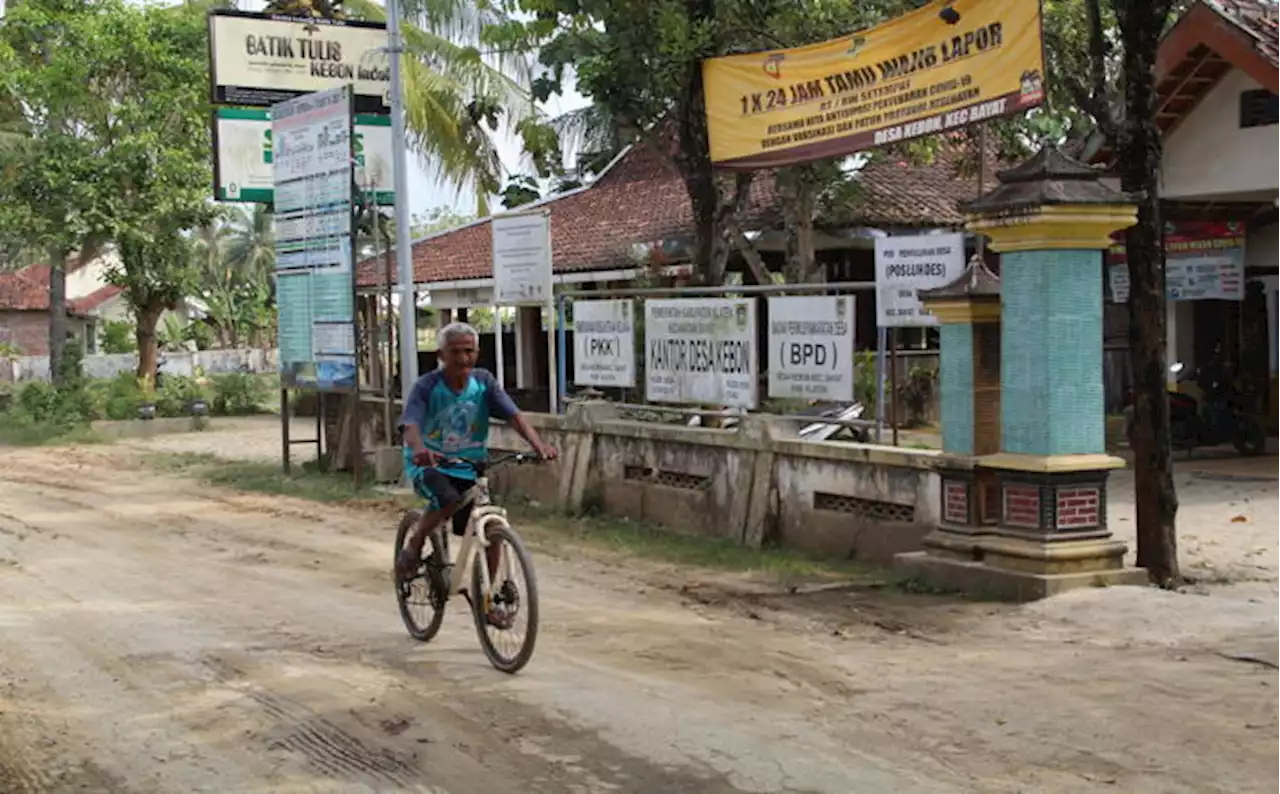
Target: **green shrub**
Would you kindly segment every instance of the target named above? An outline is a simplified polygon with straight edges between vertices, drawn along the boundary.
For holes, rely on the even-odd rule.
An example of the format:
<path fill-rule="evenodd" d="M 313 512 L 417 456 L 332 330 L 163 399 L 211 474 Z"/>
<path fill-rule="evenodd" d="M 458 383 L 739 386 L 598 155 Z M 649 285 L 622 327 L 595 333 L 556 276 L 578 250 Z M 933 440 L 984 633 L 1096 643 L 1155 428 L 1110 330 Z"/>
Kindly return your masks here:
<path fill-rule="evenodd" d="M 142 384 L 133 372 L 123 372 L 112 379 L 95 383 L 102 390 L 100 414 L 105 418 L 111 420 L 122 420 L 138 418 L 138 409 L 143 402 L 145 393 Z"/>
<path fill-rule="evenodd" d="M 106 320 L 103 325 L 101 344 L 102 351 L 106 354 L 124 354 L 136 352 L 137 348 L 135 335 L 136 333 L 134 324 L 127 320 Z"/>
<path fill-rule="evenodd" d="M 267 384 L 258 376 L 246 373 L 228 373 L 212 377 L 214 397 L 211 411 L 216 415 L 225 416 L 239 416 L 255 414 L 261 410 L 260 406 L 268 397 Z"/>
<path fill-rule="evenodd" d="M 155 391 L 154 398 L 157 415 L 163 417 L 179 417 L 191 415 L 190 404 L 198 399 L 208 402 L 211 396 L 204 380 L 172 374 L 162 374 L 160 387 Z"/>

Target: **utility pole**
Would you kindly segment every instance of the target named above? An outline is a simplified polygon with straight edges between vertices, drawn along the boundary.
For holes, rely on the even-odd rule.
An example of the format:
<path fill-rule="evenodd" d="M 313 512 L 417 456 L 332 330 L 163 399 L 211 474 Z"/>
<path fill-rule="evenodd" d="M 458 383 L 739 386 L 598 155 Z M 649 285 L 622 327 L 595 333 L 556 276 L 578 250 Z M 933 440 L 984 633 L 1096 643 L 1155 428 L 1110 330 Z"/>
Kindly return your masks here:
<path fill-rule="evenodd" d="M 406 153 L 406 141 L 401 68 L 401 57 L 403 53 L 400 12 L 400 0 L 386 0 L 390 77 L 390 102 L 392 129 L 393 179 L 395 194 L 396 257 L 400 297 L 400 351 L 402 399 L 407 403 L 409 393 L 418 378 L 415 290 L 414 282 L 415 278 L 412 260 Z"/>

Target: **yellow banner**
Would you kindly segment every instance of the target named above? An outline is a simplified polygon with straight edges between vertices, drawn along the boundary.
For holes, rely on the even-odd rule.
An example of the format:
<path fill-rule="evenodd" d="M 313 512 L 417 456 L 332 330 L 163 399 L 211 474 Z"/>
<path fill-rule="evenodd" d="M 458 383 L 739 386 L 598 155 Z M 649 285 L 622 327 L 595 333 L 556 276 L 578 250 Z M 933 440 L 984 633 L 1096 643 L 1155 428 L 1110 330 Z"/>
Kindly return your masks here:
<path fill-rule="evenodd" d="M 799 48 L 707 59 L 703 65 L 712 162 L 721 168 L 736 169 L 772 168 L 847 154 L 885 144 L 949 130 L 994 117 L 1010 115 L 1042 103 L 1044 91 L 1041 13 L 1039 0 L 941 0 L 883 24 L 843 38 Z"/>

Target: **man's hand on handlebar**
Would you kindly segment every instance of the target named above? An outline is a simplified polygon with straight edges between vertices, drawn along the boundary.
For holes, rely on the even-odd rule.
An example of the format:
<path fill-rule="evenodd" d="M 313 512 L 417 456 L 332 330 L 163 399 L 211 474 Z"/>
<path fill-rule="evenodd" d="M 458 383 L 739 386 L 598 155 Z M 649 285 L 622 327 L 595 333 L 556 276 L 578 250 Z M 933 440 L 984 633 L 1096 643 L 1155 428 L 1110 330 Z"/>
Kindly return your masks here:
<path fill-rule="evenodd" d="M 550 461 L 555 460 L 558 456 L 558 450 L 545 442 L 533 445 L 535 454 L 541 459 L 545 461 Z"/>
<path fill-rule="evenodd" d="M 425 467 L 432 467 L 436 466 L 442 457 L 425 447 L 424 447 L 414 452 L 412 460 L 415 465 Z"/>

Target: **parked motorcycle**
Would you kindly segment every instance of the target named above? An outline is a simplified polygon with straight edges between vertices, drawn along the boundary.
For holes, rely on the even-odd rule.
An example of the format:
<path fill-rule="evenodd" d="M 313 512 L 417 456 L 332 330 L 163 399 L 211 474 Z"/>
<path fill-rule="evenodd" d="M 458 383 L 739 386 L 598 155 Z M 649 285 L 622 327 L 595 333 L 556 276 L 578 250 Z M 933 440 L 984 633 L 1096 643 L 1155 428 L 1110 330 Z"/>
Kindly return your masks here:
<path fill-rule="evenodd" d="M 1234 397 L 1227 379 L 1202 370 L 1198 370 L 1193 374 L 1204 390 L 1206 399 L 1203 403 L 1191 395 L 1177 391 L 1168 391 L 1171 446 L 1176 450 L 1191 451 L 1199 447 L 1211 447 L 1231 443 L 1240 454 L 1250 456 L 1262 455 L 1266 446 L 1266 433 L 1260 422 L 1245 410 Z M 1134 419 L 1132 399 L 1125 410 L 1126 434 L 1132 444 Z M 1186 370 L 1183 362 L 1175 362 L 1168 370 L 1176 375 Z"/>

